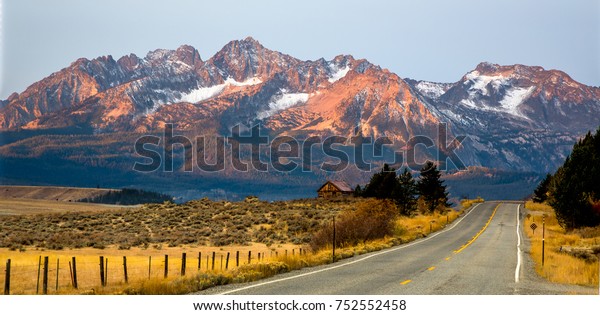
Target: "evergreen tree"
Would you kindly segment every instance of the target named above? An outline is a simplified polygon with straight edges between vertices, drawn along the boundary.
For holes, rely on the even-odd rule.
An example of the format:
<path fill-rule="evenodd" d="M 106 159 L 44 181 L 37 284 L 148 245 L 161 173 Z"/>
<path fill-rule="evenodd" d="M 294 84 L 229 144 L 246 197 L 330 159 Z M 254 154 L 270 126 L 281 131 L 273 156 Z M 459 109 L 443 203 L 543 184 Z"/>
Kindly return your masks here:
<path fill-rule="evenodd" d="M 403 172 L 398 175 L 396 185 L 392 193 L 392 198 L 394 200 L 401 215 L 410 216 L 413 214 L 416 209 L 417 201 L 416 196 L 418 193 L 416 184 L 414 179 L 406 167 Z"/>
<path fill-rule="evenodd" d="M 133 205 L 147 203 L 162 203 L 166 201 L 173 202 L 174 200 L 172 196 L 165 194 L 137 189 L 124 188 L 120 190 L 111 190 L 103 194 L 90 198 L 86 198 L 78 200 L 80 202 L 113 204 L 126 205 Z"/>
<path fill-rule="evenodd" d="M 448 193 L 445 186 L 440 178 L 441 174 L 436 165 L 432 161 L 427 161 L 426 163 L 420 171 L 420 177 L 417 186 L 418 190 L 426 205 L 427 212 L 432 213 L 441 207 L 446 207 L 451 205 L 448 202 Z"/>
<path fill-rule="evenodd" d="M 586 136 L 575 144 L 572 152 L 565 162 L 557 171 L 550 182 L 548 203 L 554 208 L 558 221 L 566 230 L 587 226 L 596 226 L 600 223 L 600 129 L 599 127 L 595 135 L 593 135 L 589 132 Z"/>
<path fill-rule="evenodd" d="M 362 197 L 363 195 L 363 190 L 361 186 L 357 184 L 355 188 L 353 193 L 354 197 Z"/>
<path fill-rule="evenodd" d="M 363 192 L 363 197 L 374 197 L 380 199 L 387 199 L 391 198 L 394 188 L 396 184 L 396 173 L 394 168 L 390 168 L 388 164 L 384 164 L 382 170 L 371 177 L 370 182 L 366 186 Z"/>
<path fill-rule="evenodd" d="M 534 191 L 534 195 L 532 199 L 534 202 L 541 203 L 545 201 L 546 201 L 547 197 L 548 190 L 552 177 L 550 174 L 547 174 L 545 178 L 542 180 Z"/>

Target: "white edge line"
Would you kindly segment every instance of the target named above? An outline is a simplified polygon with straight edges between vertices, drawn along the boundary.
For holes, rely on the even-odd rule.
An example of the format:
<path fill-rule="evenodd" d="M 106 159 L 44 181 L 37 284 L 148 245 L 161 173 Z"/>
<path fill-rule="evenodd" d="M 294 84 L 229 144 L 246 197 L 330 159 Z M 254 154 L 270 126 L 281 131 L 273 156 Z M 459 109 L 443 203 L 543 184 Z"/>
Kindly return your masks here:
<path fill-rule="evenodd" d="M 521 251 L 520 246 L 521 246 L 520 225 L 520 205 L 519 203 L 517 210 L 517 223 L 516 227 L 517 239 L 517 263 L 515 271 L 515 283 L 519 283 L 519 278 L 521 266 Z"/>
<path fill-rule="evenodd" d="M 473 207 L 467 214 L 457 221 L 454 222 L 448 229 L 444 229 L 426 238 L 411 242 L 405 245 L 378 252 L 359 259 L 355 260 L 342 264 L 310 272 L 288 277 L 261 283 L 255 284 L 217 294 L 219 295 L 225 295 L 253 288 L 275 283 L 290 280 L 323 272 L 339 268 L 350 265 L 381 255 L 389 253 L 412 246 L 416 245 L 429 240 L 439 235 L 449 231 L 455 227 L 478 207 L 483 203 L 479 203 Z"/>

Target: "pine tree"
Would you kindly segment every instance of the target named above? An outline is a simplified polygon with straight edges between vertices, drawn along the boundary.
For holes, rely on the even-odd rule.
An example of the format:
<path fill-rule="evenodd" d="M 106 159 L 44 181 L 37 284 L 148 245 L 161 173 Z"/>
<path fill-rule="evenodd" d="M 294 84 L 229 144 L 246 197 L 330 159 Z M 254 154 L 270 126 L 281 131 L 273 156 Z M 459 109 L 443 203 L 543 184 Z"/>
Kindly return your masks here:
<path fill-rule="evenodd" d="M 384 164 L 382 170 L 371 177 L 370 182 L 366 186 L 363 192 L 363 197 L 374 197 L 380 199 L 387 199 L 391 198 L 394 188 L 396 184 L 396 172 L 394 168 L 390 168 L 388 164 Z"/>
<path fill-rule="evenodd" d="M 361 186 L 357 184 L 355 188 L 353 193 L 354 197 L 362 197 L 363 195 L 363 190 Z"/>
<path fill-rule="evenodd" d="M 418 193 L 417 187 L 414 179 L 406 167 L 403 172 L 398 175 L 396 185 L 392 193 L 392 198 L 394 200 L 401 215 L 410 216 L 413 214 L 416 209 L 417 201 L 416 197 Z"/>
<path fill-rule="evenodd" d="M 549 195 L 548 202 L 554 209 L 559 222 L 566 230 L 587 226 L 595 226 L 600 224 L 600 179 L 600 129 L 599 127 L 595 135 L 589 133 L 574 145 L 572 153 L 567 158 L 565 162 L 557 171 L 552 178 L 549 187 Z"/>
<path fill-rule="evenodd" d="M 541 203 L 545 201 L 546 201 L 549 187 L 552 177 L 550 174 L 547 174 L 545 178 L 542 180 L 534 191 L 534 195 L 532 199 L 534 202 Z"/>
<path fill-rule="evenodd" d="M 429 213 L 433 213 L 438 208 L 450 206 L 448 202 L 448 193 L 445 186 L 440 178 L 441 174 L 436 165 L 432 161 L 427 161 L 426 163 L 420 171 L 420 177 L 417 186 L 418 190 L 426 205 L 426 211 Z"/>

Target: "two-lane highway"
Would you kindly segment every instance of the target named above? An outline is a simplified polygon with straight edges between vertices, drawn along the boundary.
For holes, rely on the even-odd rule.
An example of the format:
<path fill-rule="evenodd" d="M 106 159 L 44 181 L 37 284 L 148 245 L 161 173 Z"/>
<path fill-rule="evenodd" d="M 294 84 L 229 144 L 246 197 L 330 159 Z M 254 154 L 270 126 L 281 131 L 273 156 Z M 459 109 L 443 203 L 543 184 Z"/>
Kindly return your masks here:
<path fill-rule="evenodd" d="M 411 288 L 406 287 L 401 293 L 422 294 L 512 294 L 516 292 L 521 275 L 521 259 L 519 255 L 517 245 L 519 244 L 520 230 L 517 226 L 518 221 L 517 212 L 519 208 L 519 204 L 499 204 L 493 218 L 482 233 L 471 243 L 466 247 L 461 249 L 447 260 L 438 263 L 435 269 L 428 272 L 419 274 L 411 283 Z"/>
<path fill-rule="evenodd" d="M 518 214 L 519 204 L 492 202 L 487 202 L 478 205 L 445 229 L 426 238 L 387 250 L 357 257 L 326 266 L 288 274 L 254 283 L 241 286 L 229 286 L 218 289 L 213 293 L 236 294 L 514 294 L 517 287 L 515 272 L 519 261 L 517 247 L 519 240 L 517 233 Z"/>

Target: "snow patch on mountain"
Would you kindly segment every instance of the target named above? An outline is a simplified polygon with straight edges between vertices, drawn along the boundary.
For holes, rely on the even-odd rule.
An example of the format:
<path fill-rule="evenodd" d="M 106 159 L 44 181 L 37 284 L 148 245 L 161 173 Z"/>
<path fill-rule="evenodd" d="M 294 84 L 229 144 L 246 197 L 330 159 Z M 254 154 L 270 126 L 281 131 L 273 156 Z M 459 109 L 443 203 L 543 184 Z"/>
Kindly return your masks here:
<path fill-rule="evenodd" d="M 179 99 L 174 102 L 181 102 L 198 103 L 211 98 L 219 95 L 229 83 L 224 83 L 222 84 L 216 85 L 209 87 L 200 87 L 182 95 Z"/>
<path fill-rule="evenodd" d="M 460 101 L 460 104 L 464 105 L 468 107 L 476 109 L 481 108 L 471 99 L 464 99 Z"/>
<path fill-rule="evenodd" d="M 159 60 L 163 59 L 171 53 L 172 51 L 165 49 L 157 49 L 148 53 L 145 59 L 148 60 Z M 142 62 L 145 62 L 145 60 L 142 60 Z"/>
<path fill-rule="evenodd" d="M 491 85 L 497 93 L 501 86 L 509 84 L 509 78 L 502 76 L 492 76 L 480 75 L 479 71 L 471 71 L 466 76 L 466 80 L 463 84 L 472 84 L 469 90 L 470 94 L 473 95 L 478 92 L 482 95 L 488 96 L 489 94 L 487 87 Z"/>
<path fill-rule="evenodd" d="M 526 118 L 518 109 L 519 105 L 521 105 L 531 94 L 536 87 L 532 86 L 528 88 L 517 87 L 507 91 L 504 97 L 500 102 L 501 108 L 506 112 L 512 115 L 521 117 Z"/>
<path fill-rule="evenodd" d="M 228 84 L 239 87 L 244 86 L 249 86 L 256 85 L 262 83 L 262 81 L 260 78 L 256 77 L 252 77 L 242 82 L 238 82 L 234 79 L 233 78 L 229 78 L 226 80 L 225 81 L 226 84 Z"/>
<path fill-rule="evenodd" d="M 425 81 L 421 81 L 415 86 L 419 92 L 431 98 L 437 99 L 438 98 L 446 92 L 447 88 L 445 86 L 448 84 L 443 84 L 432 82 Z"/>
<path fill-rule="evenodd" d="M 481 100 L 471 94 L 469 98 L 461 100 L 460 104 L 470 108 L 491 112 L 499 112 L 526 119 L 530 119 L 519 111 L 519 106 L 525 102 L 535 89 L 535 85 L 527 88 L 523 87 L 517 87 L 507 90 L 502 99 L 495 105 L 488 104 L 485 100 Z"/>
<path fill-rule="evenodd" d="M 343 68 L 338 67 L 334 64 L 333 64 L 329 67 L 332 69 L 333 73 L 331 76 L 328 80 L 331 84 L 337 81 L 346 76 L 349 71 L 351 70 L 348 64 Z"/>
<path fill-rule="evenodd" d="M 299 104 L 307 102 L 310 96 L 308 93 L 288 93 L 286 89 L 282 89 L 280 94 L 276 95 L 272 97 L 269 103 L 269 109 L 264 111 L 257 114 L 257 119 L 264 119 L 270 117 L 276 113 Z"/>
<path fill-rule="evenodd" d="M 182 95 L 176 102 L 183 102 L 198 103 L 203 101 L 217 96 L 222 93 L 225 88 L 230 85 L 238 87 L 256 85 L 262 83 L 261 78 L 253 77 L 242 82 L 239 82 L 232 78 L 226 79 L 224 83 L 208 87 L 200 87 Z"/>

